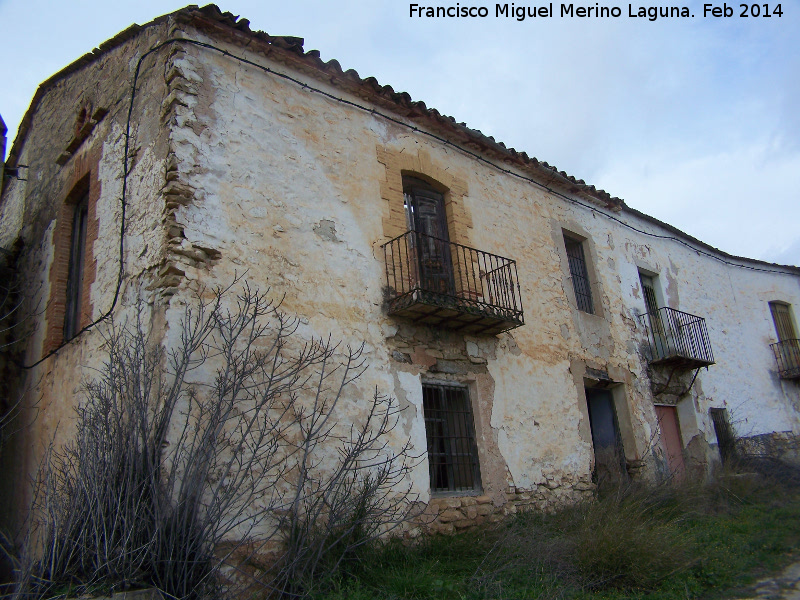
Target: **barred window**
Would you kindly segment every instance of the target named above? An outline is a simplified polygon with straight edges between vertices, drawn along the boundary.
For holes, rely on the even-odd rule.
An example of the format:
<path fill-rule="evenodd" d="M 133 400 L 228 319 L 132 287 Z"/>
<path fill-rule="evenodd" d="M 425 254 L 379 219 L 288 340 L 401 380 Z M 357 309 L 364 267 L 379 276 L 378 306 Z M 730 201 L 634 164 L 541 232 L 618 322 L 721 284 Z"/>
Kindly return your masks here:
<path fill-rule="evenodd" d="M 480 474 L 475 437 L 474 422 L 467 388 L 448 385 L 423 384 L 423 402 L 431 489 L 432 493 L 469 492 L 480 489 Z"/>
<path fill-rule="evenodd" d="M 594 314 L 590 281 L 588 275 L 587 263 L 584 254 L 583 245 L 581 241 L 565 235 L 564 240 L 567 256 L 577 304 L 578 308 L 582 311 Z"/>

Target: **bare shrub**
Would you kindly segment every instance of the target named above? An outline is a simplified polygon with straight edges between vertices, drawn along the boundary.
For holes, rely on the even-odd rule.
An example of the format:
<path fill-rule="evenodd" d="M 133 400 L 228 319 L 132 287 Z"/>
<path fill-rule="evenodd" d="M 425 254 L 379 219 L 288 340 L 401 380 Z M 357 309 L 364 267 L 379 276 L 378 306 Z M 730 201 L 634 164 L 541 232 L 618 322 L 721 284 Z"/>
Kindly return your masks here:
<path fill-rule="evenodd" d="M 361 348 L 342 350 L 329 339 L 298 343 L 297 321 L 286 316 L 265 295 L 246 286 L 234 299 L 231 287 L 200 294 L 185 309 L 176 343 L 165 347 L 152 338 L 146 323 L 147 307 L 140 302 L 135 320 L 110 324 L 105 334 L 105 363 L 84 385 L 84 398 L 77 410 L 77 437 L 59 449 L 52 445 L 44 461 L 33 508 L 26 563 L 19 576 L 17 596 L 40 596 L 71 587 L 83 592 L 99 587 L 111 590 L 153 586 L 172 599 L 235 596 L 259 587 L 276 594 L 305 595 L 372 540 L 407 521 L 413 505 L 402 483 L 410 467 L 407 443 L 396 449 L 388 444 L 399 414 L 395 401 L 376 392 L 370 400 L 358 399 L 367 415 L 346 426 L 337 411 L 352 383 L 365 372 Z M 260 564 L 258 573 L 247 565 Z"/>

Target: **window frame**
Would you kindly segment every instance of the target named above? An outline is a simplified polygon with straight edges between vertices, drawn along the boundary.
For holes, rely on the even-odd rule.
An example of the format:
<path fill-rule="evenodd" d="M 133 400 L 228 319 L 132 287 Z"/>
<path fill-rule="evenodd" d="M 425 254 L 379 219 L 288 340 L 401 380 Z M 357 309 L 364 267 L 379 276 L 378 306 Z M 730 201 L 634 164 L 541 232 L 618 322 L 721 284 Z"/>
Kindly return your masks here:
<path fill-rule="evenodd" d="M 468 387 L 463 385 L 450 382 L 424 381 L 422 385 L 423 397 L 423 415 L 426 434 L 426 450 L 429 468 L 429 479 L 431 497 L 478 495 L 482 490 L 480 467 L 473 409 Z"/>
<path fill-rule="evenodd" d="M 792 305 L 786 302 L 776 300 L 768 302 L 776 334 L 779 342 L 784 342 L 790 340 L 798 339 L 797 328 L 793 316 Z M 779 314 L 782 310 L 783 314 Z"/>
<path fill-rule="evenodd" d="M 598 314 L 594 302 L 592 290 L 592 280 L 590 276 L 590 268 L 584 246 L 584 240 L 563 231 L 563 239 L 569 272 L 572 282 L 576 305 L 579 310 L 588 314 Z"/>
<path fill-rule="evenodd" d="M 69 263 L 65 299 L 65 310 L 63 330 L 63 341 L 70 341 L 81 331 L 83 291 L 86 267 L 86 253 L 88 226 L 89 198 L 89 193 L 87 189 L 80 197 L 73 208 L 69 249 Z"/>

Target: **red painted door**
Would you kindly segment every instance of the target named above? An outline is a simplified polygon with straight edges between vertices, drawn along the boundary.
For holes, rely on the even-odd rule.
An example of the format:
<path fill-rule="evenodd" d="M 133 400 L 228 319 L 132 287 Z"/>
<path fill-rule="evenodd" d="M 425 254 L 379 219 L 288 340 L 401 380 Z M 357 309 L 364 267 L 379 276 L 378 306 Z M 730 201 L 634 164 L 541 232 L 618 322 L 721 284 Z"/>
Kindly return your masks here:
<path fill-rule="evenodd" d="M 660 436 L 662 447 L 667 460 L 670 473 L 676 481 L 683 481 L 685 474 L 685 466 L 682 451 L 682 445 L 676 407 L 672 406 L 655 406 L 660 429 Z"/>

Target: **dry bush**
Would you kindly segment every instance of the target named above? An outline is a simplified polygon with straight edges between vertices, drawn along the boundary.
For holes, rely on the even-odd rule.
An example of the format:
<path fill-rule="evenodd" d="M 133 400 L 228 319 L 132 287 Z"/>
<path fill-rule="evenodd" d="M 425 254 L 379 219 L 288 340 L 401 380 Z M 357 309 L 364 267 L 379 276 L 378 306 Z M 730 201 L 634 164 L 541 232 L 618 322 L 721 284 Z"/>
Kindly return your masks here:
<path fill-rule="evenodd" d="M 488 586 L 513 572 L 525 572 L 531 578 L 545 583 L 551 580 L 552 586 L 543 592 L 548 597 L 561 597 L 571 589 L 619 588 L 645 590 L 651 589 L 664 578 L 690 566 L 691 538 L 680 525 L 681 511 L 665 505 L 651 490 L 626 488 L 597 500 L 566 508 L 554 514 L 528 513 L 520 515 L 498 531 L 498 538 L 475 578 L 480 585 Z"/>
<path fill-rule="evenodd" d="M 398 448 L 387 443 L 398 420 L 397 402 L 376 392 L 370 400 L 358 399 L 367 414 L 343 429 L 336 409 L 365 368 L 361 348 L 341 350 L 329 340 L 297 341 L 297 321 L 288 317 L 264 295 L 245 286 L 235 298 L 230 287 L 205 296 L 201 293 L 185 308 L 177 343 L 167 348 L 150 338 L 142 303 L 133 322 L 111 323 L 105 334 L 105 363 L 84 386 L 84 398 L 77 410 L 77 437 L 62 447 L 51 446 L 41 469 L 24 556 L 18 576 L 17 597 L 40 597 L 71 588 L 83 593 L 97 588 L 106 591 L 152 586 L 171 598 L 237 597 L 245 591 L 297 596 L 306 594 L 370 541 L 407 521 L 413 503 L 402 486 L 409 468 L 408 443 Z M 285 552 L 256 575 L 242 565 L 257 562 L 265 549 L 278 546 Z"/>
<path fill-rule="evenodd" d="M 613 587 L 649 589 L 665 577 L 690 566 L 689 552 L 692 541 L 679 525 L 679 515 L 655 502 L 647 491 L 627 495 L 611 496 L 577 509 L 577 523 L 573 534 L 575 542 L 575 564 L 586 587 Z"/>

